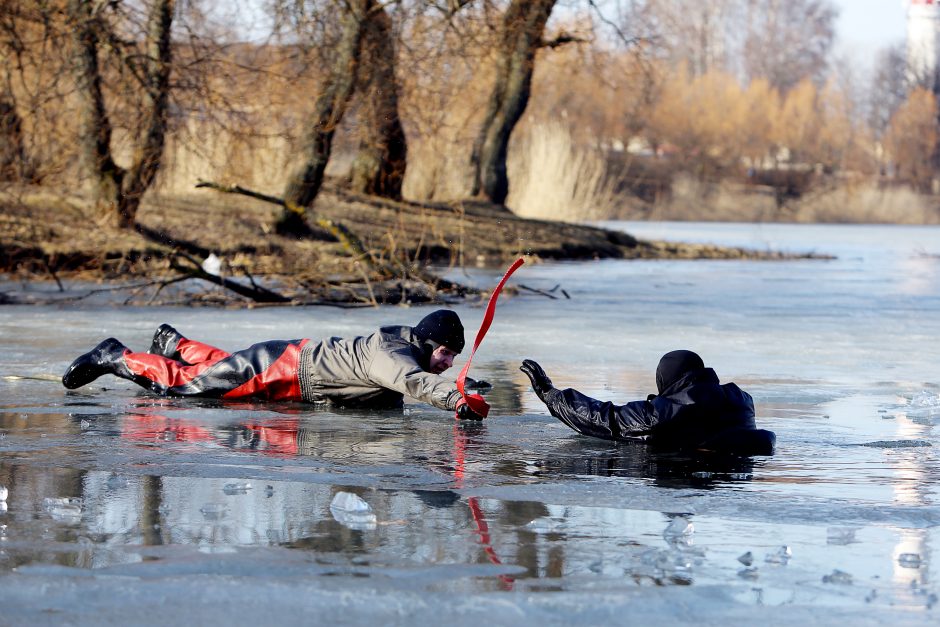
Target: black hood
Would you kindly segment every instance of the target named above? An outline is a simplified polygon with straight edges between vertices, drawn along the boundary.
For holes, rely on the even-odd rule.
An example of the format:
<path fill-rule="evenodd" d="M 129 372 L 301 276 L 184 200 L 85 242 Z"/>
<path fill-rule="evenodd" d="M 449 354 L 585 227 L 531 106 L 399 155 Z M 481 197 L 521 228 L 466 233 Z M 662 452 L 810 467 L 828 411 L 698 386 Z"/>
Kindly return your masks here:
<path fill-rule="evenodd" d="M 657 393 L 661 395 L 676 382 L 689 372 L 704 369 L 704 363 L 700 356 L 689 350 L 675 350 L 664 355 L 659 362 L 656 373 Z"/>

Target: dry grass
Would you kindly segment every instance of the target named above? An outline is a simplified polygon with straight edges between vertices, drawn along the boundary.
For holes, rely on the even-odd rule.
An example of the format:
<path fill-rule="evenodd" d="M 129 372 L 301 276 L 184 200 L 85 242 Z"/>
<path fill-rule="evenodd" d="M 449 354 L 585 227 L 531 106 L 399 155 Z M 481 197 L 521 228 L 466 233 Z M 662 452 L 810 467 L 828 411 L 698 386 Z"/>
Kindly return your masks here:
<path fill-rule="evenodd" d="M 796 213 L 796 220 L 802 222 L 882 223 L 893 224 L 940 224 L 940 210 L 935 199 L 916 192 L 909 188 L 903 187 L 879 188 L 872 183 L 855 186 L 843 186 L 819 195 L 810 197 L 799 203 Z"/>
<path fill-rule="evenodd" d="M 661 202 L 639 209 L 632 205 L 612 215 L 616 219 L 642 220 L 761 222 L 922 224 L 940 224 L 940 205 L 935 197 L 922 194 L 906 187 L 882 188 L 872 182 L 854 183 L 842 181 L 830 184 L 827 188 L 808 193 L 798 199 L 788 199 L 782 207 L 778 207 L 773 189 L 769 187 L 703 182 L 687 175 L 675 177 L 669 196 Z"/>
<path fill-rule="evenodd" d="M 507 167 L 510 180 L 510 193 L 506 203 L 518 216 L 574 222 L 613 216 L 621 202 L 613 191 L 608 178 L 606 165 L 602 157 L 593 150 L 577 145 L 568 129 L 557 123 L 535 125 L 522 131 L 522 137 L 511 144 Z"/>

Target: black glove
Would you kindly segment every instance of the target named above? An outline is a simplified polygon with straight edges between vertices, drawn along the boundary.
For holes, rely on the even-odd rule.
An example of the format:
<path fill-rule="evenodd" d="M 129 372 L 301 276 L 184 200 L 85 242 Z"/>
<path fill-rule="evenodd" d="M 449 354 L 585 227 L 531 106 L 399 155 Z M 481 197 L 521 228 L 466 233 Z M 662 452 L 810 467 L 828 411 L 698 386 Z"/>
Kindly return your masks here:
<path fill-rule="evenodd" d="M 473 395 L 477 400 L 478 405 L 482 414 L 478 413 L 472 408 L 470 403 L 464 398 L 459 399 L 456 406 L 455 411 L 456 418 L 460 420 L 472 420 L 479 421 L 485 418 L 489 410 L 489 406 L 482 398 L 477 395 Z"/>
<path fill-rule="evenodd" d="M 527 375 L 531 382 L 533 389 L 539 398 L 544 401 L 545 394 L 554 388 L 550 379 L 538 363 L 529 359 L 524 359 L 519 369 Z"/>

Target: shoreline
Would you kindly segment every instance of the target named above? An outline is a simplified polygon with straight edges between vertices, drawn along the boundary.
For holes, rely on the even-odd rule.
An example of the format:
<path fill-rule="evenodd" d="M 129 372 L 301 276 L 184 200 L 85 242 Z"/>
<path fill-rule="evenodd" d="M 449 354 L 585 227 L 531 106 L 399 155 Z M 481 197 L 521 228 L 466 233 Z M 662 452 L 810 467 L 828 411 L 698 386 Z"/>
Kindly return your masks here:
<path fill-rule="evenodd" d="M 58 294 L 39 301 L 6 290 L 0 291 L 0 304 L 48 304 L 86 299 L 67 293 L 66 284 L 93 283 L 100 292 L 137 291 L 124 298 L 124 305 L 285 306 L 332 305 L 341 307 L 454 302 L 482 295 L 479 290 L 442 279 L 428 271 L 429 266 L 499 268 L 522 255 L 530 263 L 608 259 L 747 259 L 760 260 L 829 259 L 829 255 L 784 253 L 700 244 L 640 240 L 626 233 L 589 225 L 522 218 L 501 207 L 475 201 L 427 204 L 394 201 L 355 194 L 329 185 L 309 213 L 342 225 L 358 237 L 366 254 L 357 258 L 325 232 L 300 239 L 276 235 L 271 228 L 278 208 L 258 201 L 205 192 L 183 197 L 150 197 L 140 212 L 137 230 L 111 231 L 100 226 L 83 197 L 56 195 L 40 189 L 23 190 L 16 196 L 0 195 L 0 274 L 2 282 L 56 285 Z"/>

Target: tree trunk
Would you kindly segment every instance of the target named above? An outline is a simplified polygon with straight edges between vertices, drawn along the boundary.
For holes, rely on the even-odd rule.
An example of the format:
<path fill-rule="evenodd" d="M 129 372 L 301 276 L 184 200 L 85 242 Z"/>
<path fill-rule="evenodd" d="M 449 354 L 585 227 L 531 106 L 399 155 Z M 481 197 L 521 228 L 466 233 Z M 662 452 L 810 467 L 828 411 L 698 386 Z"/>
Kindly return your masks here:
<path fill-rule="evenodd" d="M 122 226 L 118 211 L 118 204 L 124 172 L 113 160 L 110 148 L 112 129 L 105 107 L 101 83 L 101 75 L 98 54 L 100 25 L 94 11 L 94 3 L 89 0 L 69 0 L 68 10 L 74 24 L 73 34 L 77 50 L 74 58 L 77 90 L 80 101 L 80 153 L 84 169 L 93 179 L 93 200 L 98 211 L 110 222 L 117 226 Z"/>
<path fill-rule="evenodd" d="M 506 162 L 509 141 L 512 131 L 524 112 L 530 95 L 535 55 L 542 42 L 543 32 L 556 0 L 513 0 L 503 18 L 497 52 L 496 80 L 486 110 L 482 127 L 473 148 L 471 160 L 474 171 L 473 197 L 482 197 L 496 204 L 504 204 L 509 190 Z"/>
<path fill-rule="evenodd" d="M 391 32 L 391 21 L 383 6 L 379 5 L 366 22 L 362 42 L 362 66 L 365 73 L 358 88 L 362 104 L 360 146 L 352 167 L 352 189 L 359 192 L 399 200 L 406 167 L 407 144 L 398 109 L 398 88 L 396 74 L 396 58 Z"/>
<path fill-rule="evenodd" d="M 75 57 L 75 71 L 80 102 L 81 128 L 79 139 L 83 164 L 93 181 L 94 203 L 107 222 L 119 228 L 133 228 L 136 224 L 136 215 L 143 195 L 152 183 L 160 167 L 165 140 L 169 93 L 169 77 L 172 57 L 171 32 L 175 0 L 153 0 L 148 20 L 147 47 L 141 63 L 144 134 L 135 150 L 134 161 L 127 171 L 114 161 L 111 147 L 112 129 L 103 95 L 101 70 L 99 60 L 100 32 L 104 26 L 94 11 L 104 10 L 102 4 L 87 0 L 69 0 L 68 11 L 74 25 L 74 38 L 77 49 Z"/>
<path fill-rule="evenodd" d="M 284 196 L 285 208 L 276 228 L 280 232 L 302 232 L 305 228 L 305 209 L 313 203 L 322 185 L 324 172 L 329 158 L 336 129 L 347 109 L 349 100 L 355 88 L 359 66 L 364 25 L 368 15 L 375 10 L 375 0 L 350 0 L 342 18 L 342 34 L 336 49 L 336 57 L 314 106 L 303 151 L 304 162 L 289 179 Z"/>
<path fill-rule="evenodd" d="M 17 181 L 26 178 L 29 167 L 23 140 L 21 119 L 16 109 L 13 99 L 6 93 L 0 95 L 0 181 Z"/>
<path fill-rule="evenodd" d="M 135 152 L 134 162 L 127 174 L 118 207 L 119 219 L 122 226 L 130 227 L 136 223 L 136 214 L 143 196 L 152 184 L 161 166 L 166 138 L 172 56 L 171 34 L 175 0 L 155 0 L 148 17 L 147 40 L 147 52 L 142 73 L 145 78 L 143 95 L 145 108 L 144 123 L 145 132 Z"/>

